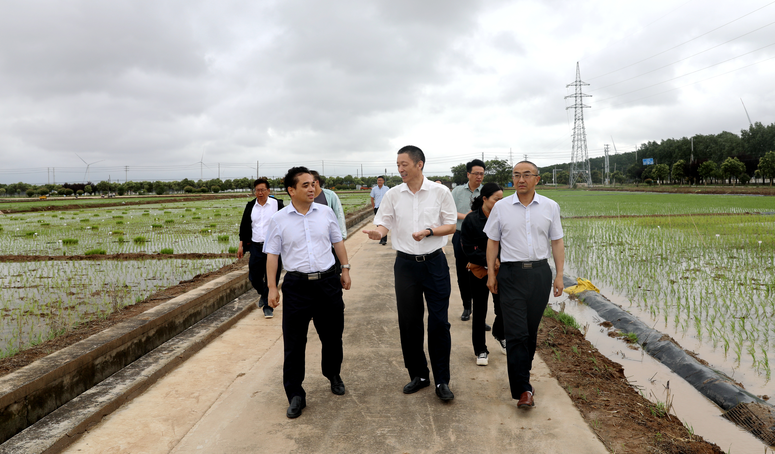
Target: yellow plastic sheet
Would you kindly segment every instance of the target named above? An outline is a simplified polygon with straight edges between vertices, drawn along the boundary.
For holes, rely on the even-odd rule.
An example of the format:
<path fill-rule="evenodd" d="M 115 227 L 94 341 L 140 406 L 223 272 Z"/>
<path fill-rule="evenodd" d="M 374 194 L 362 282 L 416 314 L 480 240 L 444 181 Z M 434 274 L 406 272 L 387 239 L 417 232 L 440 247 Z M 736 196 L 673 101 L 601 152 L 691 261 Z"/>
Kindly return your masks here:
<path fill-rule="evenodd" d="M 599 293 L 601 291 L 597 287 L 588 280 L 583 278 L 577 278 L 577 285 L 565 288 L 563 291 L 571 295 L 575 295 L 582 292 L 587 290 L 591 290 Z"/>

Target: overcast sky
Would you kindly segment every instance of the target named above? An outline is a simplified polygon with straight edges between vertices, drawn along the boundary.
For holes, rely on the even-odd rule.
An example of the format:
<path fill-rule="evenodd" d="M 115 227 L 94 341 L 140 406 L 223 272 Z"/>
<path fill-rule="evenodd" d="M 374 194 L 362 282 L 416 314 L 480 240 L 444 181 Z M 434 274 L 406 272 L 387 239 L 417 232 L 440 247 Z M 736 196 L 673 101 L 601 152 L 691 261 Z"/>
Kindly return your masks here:
<path fill-rule="evenodd" d="M 397 0 L 307 1 L 34 1 L 0 1 L 0 182 L 82 182 L 89 162 L 91 180 L 199 179 L 223 178 L 255 177 L 257 160 L 262 176 L 280 176 L 292 165 L 305 165 L 329 175 L 395 173 L 395 152 L 407 143 L 421 147 L 427 156 L 426 175 L 448 174 L 451 166 L 475 158 L 530 159 L 541 166 L 570 161 L 573 120 L 572 86 L 578 61 L 589 108 L 584 110 L 589 157 L 601 156 L 606 142 L 623 153 L 646 141 L 731 131 L 737 134 L 749 125 L 741 98 L 753 122 L 775 123 L 775 2 L 701 0 L 632 2 L 619 0 L 553 1 Z"/>

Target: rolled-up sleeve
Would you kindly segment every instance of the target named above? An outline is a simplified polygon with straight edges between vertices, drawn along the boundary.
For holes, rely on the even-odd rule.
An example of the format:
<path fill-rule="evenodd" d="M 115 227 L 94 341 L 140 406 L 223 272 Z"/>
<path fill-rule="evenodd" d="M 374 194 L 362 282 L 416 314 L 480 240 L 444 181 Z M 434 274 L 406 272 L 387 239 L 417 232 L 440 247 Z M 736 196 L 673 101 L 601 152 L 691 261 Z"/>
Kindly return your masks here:
<path fill-rule="evenodd" d="M 394 226 L 395 212 L 394 192 L 398 189 L 391 188 L 383 197 L 378 211 L 373 221 L 376 226 L 383 226 L 389 230 L 392 230 Z"/>

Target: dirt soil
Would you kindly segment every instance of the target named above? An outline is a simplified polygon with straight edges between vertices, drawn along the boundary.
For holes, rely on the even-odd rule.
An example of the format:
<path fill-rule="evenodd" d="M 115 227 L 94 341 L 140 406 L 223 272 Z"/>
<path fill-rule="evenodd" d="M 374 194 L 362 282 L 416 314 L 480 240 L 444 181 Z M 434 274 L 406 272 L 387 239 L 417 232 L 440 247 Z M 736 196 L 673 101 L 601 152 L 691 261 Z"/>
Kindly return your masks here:
<path fill-rule="evenodd" d="M 645 185 L 638 185 L 640 186 L 609 187 L 595 187 L 586 189 L 591 191 L 640 192 L 672 193 L 695 194 L 719 194 L 758 195 L 775 195 L 775 187 L 769 186 L 755 186 L 751 185 L 737 186 L 686 186 L 664 185 L 651 186 Z"/>
<path fill-rule="evenodd" d="M 717 445 L 705 441 L 699 436 L 690 434 L 677 417 L 661 413 L 655 404 L 643 397 L 626 379 L 621 365 L 608 359 L 586 340 L 579 330 L 566 326 L 555 319 L 544 317 L 539 330 L 537 353 L 542 357 L 562 388 L 566 391 L 589 425 L 598 437 L 611 452 L 636 454 L 673 453 L 699 454 L 724 453 Z"/>
<path fill-rule="evenodd" d="M 3 208 L 0 214 L 7 214 L 28 212 L 77 210 L 93 208 L 114 207 L 180 202 L 191 202 L 196 201 L 252 197 L 252 193 L 244 192 L 246 193 L 228 194 L 183 195 L 175 196 L 135 196 L 137 195 L 115 197 L 110 199 L 102 199 L 98 197 L 82 197 L 77 199 L 73 197 L 66 197 L 51 199 L 53 201 L 69 201 L 73 203 L 50 205 L 40 205 L 42 202 L 37 199 L 6 199 L 0 202 L 17 203 L 22 202 L 29 203 L 29 206 L 25 206 L 21 208 Z M 100 204 L 86 203 L 90 200 L 100 200 Z M 131 201 L 122 201 L 122 197 L 131 198 Z M 147 200 L 135 200 L 139 197 Z M 103 202 L 103 200 L 112 200 L 109 202 Z"/>

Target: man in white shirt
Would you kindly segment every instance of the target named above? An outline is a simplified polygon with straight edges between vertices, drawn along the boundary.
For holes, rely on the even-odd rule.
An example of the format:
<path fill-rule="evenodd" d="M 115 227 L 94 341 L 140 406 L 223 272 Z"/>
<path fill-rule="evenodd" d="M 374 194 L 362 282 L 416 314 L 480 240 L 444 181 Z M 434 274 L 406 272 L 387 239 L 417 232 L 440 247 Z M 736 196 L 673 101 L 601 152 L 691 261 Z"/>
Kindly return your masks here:
<path fill-rule="evenodd" d="M 283 384 L 290 405 L 287 411 L 287 418 L 298 418 L 306 406 L 306 393 L 302 386 L 305 373 L 305 354 L 309 322 L 313 321 L 321 342 L 322 354 L 321 366 L 323 375 L 330 380 L 332 392 L 337 395 L 345 395 L 345 387 L 340 375 L 343 356 L 342 338 L 344 323 L 344 303 L 342 297 L 342 289 L 349 290 L 351 283 L 348 258 L 335 213 L 328 206 L 314 203 L 315 186 L 313 177 L 306 167 L 294 167 L 289 170 L 284 179 L 285 189 L 291 197 L 291 204 L 271 218 L 264 248 L 267 258 L 267 269 L 269 293 L 268 304 L 273 308 L 278 307 L 280 298 L 275 274 L 278 264 L 278 256 L 282 255 L 286 273 L 282 287 L 285 306 L 282 323 L 284 346 Z M 342 275 L 337 273 L 331 252 L 332 246 L 342 265 Z"/>
<path fill-rule="evenodd" d="M 377 186 L 372 189 L 370 194 L 372 207 L 375 215 L 377 214 L 379 207 L 384 196 L 389 189 L 385 184 L 385 180 L 383 176 L 379 176 L 377 179 Z M 380 241 L 380 245 L 386 245 L 387 237 L 388 236 L 384 236 Z"/>
<path fill-rule="evenodd" d="M 449 299 L 451 290 L 449 267 L 442 248 L 447 244 L 447 236 L 455 231 L 457 212 L 451 193 L 446 187 L 434 183 L 424 177 L 423 172 L 425 157 L 421 149 L 410 145 L 399 149 L 397 157 L 397 166 L 403 182 L 386 193 L 374 220 L 377 229 L 363 231 L 373 240 L 380 240 L 392 231 L 392 246 L 397 252 L 394 271 L 399 328 L 404 362 L 412 381 L 404 387 L 403 393 L 410 394 L 428 386 L 430 382 L 428 364 L 424 350 L 424 297 L 428 312 L 428 347 L 437 395 L 443 401 L 449 401 L 455 398 L 449 387 L 450 376 L 449 363 L 451 346 L 450 327 L 448 320 Z"/>
<path fill-rule="evenodd" d="M 507 352 L 507 366 L 512 398 L 518 400 L 517 407 L 527 409 L 534 407 L 535 388 L 530 384 L 530 372 L 536 348 L 538 327 L 552 291 L 555 297 L 560 296 L 563 290 L 564 249 L 559 204 L 536 193 L 535 188 L 540 179 L 537 166 L 530 161 L 521 161 L 513 169 L 513 182 L 517 192 L 495 203 L 483 231 L 488 235 L 487 251 L 488 287 L 493 294 L 499 293 Z M 552 271 L 548 264 L 550 253 L 553 258 L 557 276 L 552 281 Z M 497 274 L 495 265 L 499 247 L 501 264 Z"/>
<path fill-rule="evenodd" d="M 266 276 L 266 255 L 262 252 L 268 224 L 272 215 L 283 208 L 283 201 L 269 195 L 269 182 L 264 178 L 260 178 L 254 181 L 254 192 L 257 198 L 248 202 L 244 211 L 240 226 L 239 236 L 240 240 L 237 253 L 237 258 L 241 259 L 246 251 L 250 253 L 249 268 L 249 280 L 259 295 L 258 307 L 263 309 L 265 318 L 273 318 L 273 309 L 268 306 L 268 288 Z M 282 263 L 279 257 L 276 280 L 279 280 Z"/>

